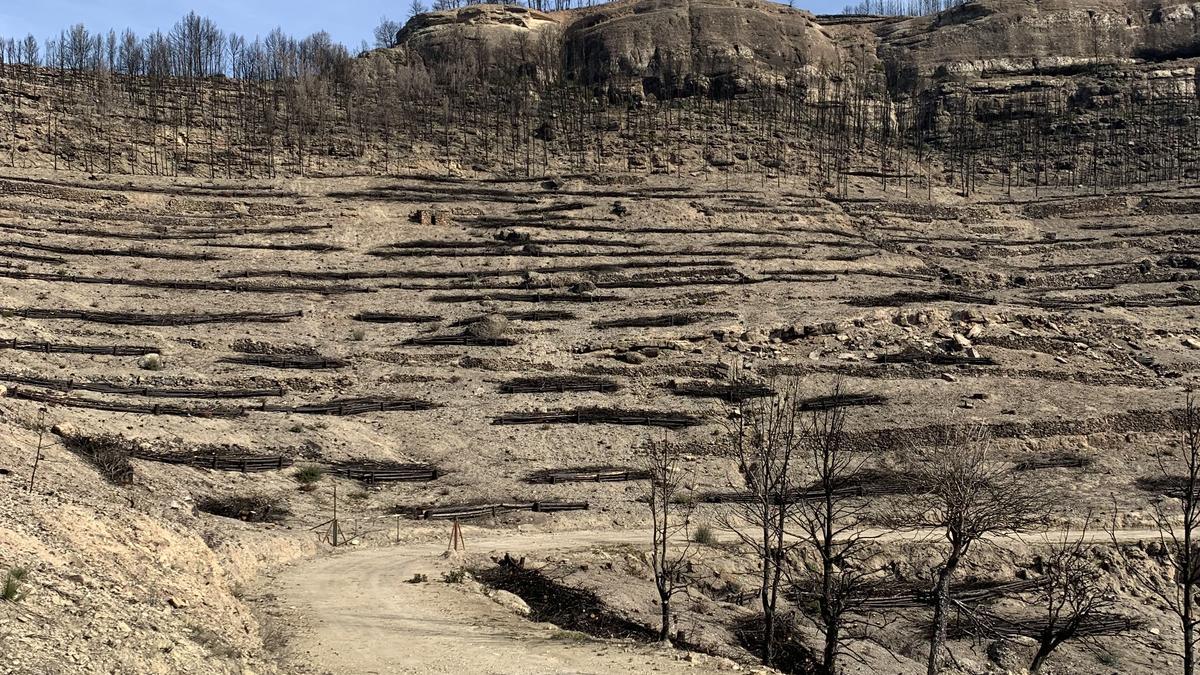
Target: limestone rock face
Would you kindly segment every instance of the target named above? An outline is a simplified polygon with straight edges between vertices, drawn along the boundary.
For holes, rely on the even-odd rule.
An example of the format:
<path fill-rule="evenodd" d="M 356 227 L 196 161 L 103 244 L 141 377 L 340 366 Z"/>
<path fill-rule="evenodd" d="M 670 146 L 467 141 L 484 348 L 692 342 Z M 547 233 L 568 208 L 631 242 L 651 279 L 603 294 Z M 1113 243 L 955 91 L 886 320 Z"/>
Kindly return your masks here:
<path fill-rule="evenodd" d="M 923 73 L 949 72 L 966 74 L 1068 70 L 1092 63 L 1123 63 L 1138 59 L 1155 60 L 1200 55 L 1200 3 L 1179 3 L 1150 0 L 977 0 L 937 15 L 877 24 L 877 33 L 885 60 L 914 62 Z"/>
<path fill-rule="evenodd" d="M 1097 63 L 1121 65 L 1139 60 L 1162 61 L 1200 56 L 1200 3 L 1165 0 L 977 0 L 936 15 L 915 18 L 819 16 L 763 0 L 620 0 L 594 7 L 547 13 L 516 6 L 478 5 L 416 16 L 402 29 L 396 55 L 447 68 L 484 69 L 494 65 L 525 70 L 544 79 L 566 78 L 612 94 L 686 94 L 733 95 L 756 86 L 786 86 L 799 75 L 885 69 L 889 72 L 929 76 L 1071 72 Z M 1165 68 L 1147 87 L 1177 89 L 1188 78 Z"/>
<path fill-rule="evenodd" d="M 784 82 L 789 75 L 836 62 L 837 50 L 832 39 L 823 32 L 811 14 L 777 4 L 748 0 L 640 0 L 599 6 L 577 15 L 564 30 L 563 60 L 566 75 L 576 81 L 645 90 L 649 93 L 676 91 L 691 93 L 732 93 L 756 82 Z"/>
<path fill-rule="evenodd" d="M 545 13 L 514 5 L 471 5 L 460 9 L 426 13 L 414 16 L 398 34 L 399 49 L 404 57 L 422 60 L 428 64 L 463 65 L 484 69 L 493 59 L 522 62 L 528 64 L 552 64 L 556 69 L 561 42 L 559 19 Z"/>

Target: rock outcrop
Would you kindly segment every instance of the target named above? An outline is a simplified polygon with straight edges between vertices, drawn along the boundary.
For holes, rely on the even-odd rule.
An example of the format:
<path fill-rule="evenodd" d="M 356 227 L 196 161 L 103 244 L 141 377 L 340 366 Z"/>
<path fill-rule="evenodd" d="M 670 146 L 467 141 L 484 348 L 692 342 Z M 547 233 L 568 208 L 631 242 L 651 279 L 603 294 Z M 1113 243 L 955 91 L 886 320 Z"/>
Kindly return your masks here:
<path fill-rule="evenodd" d="M 1162 60 L 1200 55 L 1200 3 L 1190 4 L 1136 0 L 978 0 L 937 15 L 877 24 L 881 56 L 886 60 L 914 63 L 925 74 L 963 74 L 1049 72 L 1069 70 L 1097 63 L 1128 63 L 1138 59 Z"/>
<path fill-rule="evenodd" d="M 641 87 L 650 92 L 723 93 L 743 89 L 755 82 L 783 82 L 792 74 L 838 62 L 838 48 L 809 13 L 755 0 L 641 0 L 600 6 L 574 16 L 564 30 L 563 61 L 566 77 L 588 84 Z"/>
<path fill-rule="evenodd" d="M 911 18 L 818 16 L 765 0 L 622 0 L 594 7 L 547 13 L 514 6 L 480 5 L 416 16 L 400 33 L 400 54 L 444 67 L 485 68 L 492 64 L 528 69 L 546 78 L 566 78 L 612 93 L 730 95 L 758 85 L 786 85 L 802 74 L 885 70 L 925 77 L 1067 73 L 1101 64 L 1123 65 L 1141 61 L 1169 61 L 1200 56 L 1200 4 L 1141 0 L 977 0 L 937 15 Z"/>

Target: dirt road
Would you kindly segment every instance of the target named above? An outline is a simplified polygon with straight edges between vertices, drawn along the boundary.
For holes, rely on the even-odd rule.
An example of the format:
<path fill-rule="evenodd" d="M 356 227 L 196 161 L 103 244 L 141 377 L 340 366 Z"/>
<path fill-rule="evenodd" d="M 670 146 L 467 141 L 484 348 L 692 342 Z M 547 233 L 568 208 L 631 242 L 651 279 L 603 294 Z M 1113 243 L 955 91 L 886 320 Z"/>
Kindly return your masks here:
<path fill-rule="evenodd" d="M 294 607 L 306 621 L 289 648 L 289 660 L 323 672 L 338 674 L 449 673 L 462 674 L 531 673 L 535 674 L 640 672 L 679 673 L 719 672 L 731 664 L 723 661 L 683 662 L 682 653 L 657 647 L 605 641 L 581 640 L 550 625 L 534 623 L 505 609 L 482 594 L 458 585 L 440 583 L 441 574 L 462 565 L 460 561 L 444 559 L 445 542 L 356 550 L 326 556 L 294 566 L 281 574 L 272 588 L 281 605 Z M 640 545 L 649 540 L 648 531 L 583 531 L 530 534 L 507 533 L 466 528 L 466 539 L 472 554 L 537 553 L 627 544 Z M 1118 532 L 1118 541 L 1157 539 L 1156 530 L 1127 530 Z M 1051 532 L 1023 537 L 1029 544 L 1060 541 L 1065 533 Z M 929 533 L 874 533 L 886 539 L 929 539 Z M 1087 537 L 1099 543 L 1110 540 L 1107 532 L 1093 531 Z M 428 575 L 432 583 L 404 583 L 418 573 Z"/>
<path fill-rule="evenodd" d="M 607 674 L 617 672 L 698 673 L 721 672 L 720 662 L 694 663 L 681 660 L 683 655 L 675 650 L 620 642 L 581 640 L 548 624 L 537 624 L 460 585 L 440 583 L 441 574 L 462 564 L 443 557 L 445 542 L 364 550 L 327 556 L 294 567 L 279 576 L 273 589 L 282 605 L 294 606 L 307 620 L 289 648 L 289 661 L 334 674 L 449 673 Z M 465 536 L 472 553 L 509 552 L 516 554 L 611 544 L 640 542 L 644 532 L 588 532 L 523 536 L 470 529 Z M 432 583 L 404 583 L 418 573 L 427 575 Z"/>

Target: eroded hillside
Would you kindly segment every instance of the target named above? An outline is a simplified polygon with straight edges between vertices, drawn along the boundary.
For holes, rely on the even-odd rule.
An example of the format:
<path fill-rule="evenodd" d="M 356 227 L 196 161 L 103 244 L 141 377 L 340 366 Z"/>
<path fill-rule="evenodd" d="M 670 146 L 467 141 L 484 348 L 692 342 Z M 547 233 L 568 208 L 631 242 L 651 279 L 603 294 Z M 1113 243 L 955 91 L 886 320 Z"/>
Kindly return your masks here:
<path fill-rule="evenodd" d="M 1185 396 L 1200 372 L 1195 214 L 1200 213 L 1194 9 L 1155 3 L 978 2 L 929 18 L 822 17 L 759 2 L 622 2 L 558 14 L 484 5 L 414 18 L 396 49 L 368 54 L 337 71 L 276 80 L 153 78 L 5 66 L 0 192 L 0 582 L 23 570 L 0 609 L 0 668 L 20 672 L 459 672 L 464 670 L 725 672 L 757 664 L 755 563 L 727 521 L 754 485 L 725 435 L 735 401 L 764 399 L 796 380 L 808 410 L 847 409 L 850 447 L 872 451 L 850 489 L 863 506 L 854 527 L 873 534 L 870 632 L 856 633 L 850 672 L 922 672 L 929 589 L 941 540 L 895 523 L 913 496 L 910 456 L 949 429 L 982 427 L 993 438 L 992 461 L 1056 503 L 1049 523 L 975 552 L 953 587 L 990 625 L 955 622 L 950 641 L 960 672 L 1014 672 L 1031 664 L 1031 612 L 1053 546 L 1078 532 L 1111 604 L 1086 629 L 1103 649 L 1068 641 L 1049 661 L 1053 673 L 1156 672 L 1172 667 L 1180 629 L 1161 598 L 1175 588 L 1155 509 L 1174 507 Z M 690 592 L 675 605 L 674 649 L 656 642 L 658 609 L 649 562 L 647 445 L 668 438 L 679 448 L 683 496 L 698 530 Z M 791 613 L 779 669 L 804 673 L 821 636 Z M 455 518 L 463 524 L 467 550 L 442 558 Z"/>

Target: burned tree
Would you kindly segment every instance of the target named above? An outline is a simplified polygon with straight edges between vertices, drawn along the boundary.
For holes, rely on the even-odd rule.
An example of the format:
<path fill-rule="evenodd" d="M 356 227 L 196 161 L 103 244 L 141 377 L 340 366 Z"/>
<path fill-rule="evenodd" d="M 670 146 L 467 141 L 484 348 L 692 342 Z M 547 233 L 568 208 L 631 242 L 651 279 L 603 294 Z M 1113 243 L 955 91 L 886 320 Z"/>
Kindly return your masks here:
<path fill-rule="evenodd" d="M 1038 673 L 1052 653 L 1061 645 L 1071 640 L 1089 640 L 1098 635 L 1120 630 L 1124 623 L 1118 616 L 1116 624 L 1109 620 L 1114 617 L 1111 611 L 1117 603 L 1109 588 L 1103 583 L 1100 568 L 1089 556 L 1086 544 L 1087 532 L 1085 528 L 1076 538 L 1066 538 L 1054 545 L 1042 562 L 1043 576 L 1033 601 L 1042 613 L 1037 633 L 1038 648 L 1029 668 L 1030 673 Z"/>
<path fill-rule="evenodd" d="M 671 602 L 676 593 L 686 593 L 692 579 L 692 561 L 695 551 L 688 532 L 694 503 L 683 498 L 683 474 L 679 467 L 680 454 L 676 445 L 667 438 L 660 441 L 651 440 L 647 445 L 644 467 L 650 478 L 650 488 L 647 499 L 652 525 L 652 549 L 651 562 L 661 610 L 661 626 L 658 639 L 665 641 L 670 640 Z"/>
<path fill-rule="evenodd" d="M 800 435 L 801 450 L 796 463 L 814 480 L 791 513 L 801 543 L 796 552 L 802 563 L 792 575 L 796 594 L 812 610 L 809 614 L 824 637 L 820 672 L 830 675 L 837 674 L 849 615 L 865 597 L 873 570 L 866 566 L 871 538 L 863 535 L 859 525 L 868 507 L 862 491 L 855 483 L 869 454 L 852 445 L 847 434 L 848 407 L 833 405 L 807 414 L 801 422 Z M 835 384 L 828 400 L 837 401 L 843 397 L 840 384 Z"/>
<path fill-rule="evenodd" d="M 945 554 L 933 568 L 933 618 L 927 662 L 927 674 L 939 674 L 947 638 L 948 613 L 953 603 L 951 585 L 960 567 L 975 547 L 986 543 L 989 537 L 1007 535 L 1044 526 L 1048 516 L 1050 504 L 1047 498 L 1008 468 L 992 460 L 990 439 L 984 429 L 949 427 L 925 446 L 910 450 L 910 470 L 915 494 L 897 515 L 910 526 L 933 531 L 945 538 Z"/>
<path fill-rule="evenodd" d="M 1154 520 L 1159 533 L 1159 540 L 1173 583 L 1166 589 L 1155 583 L 1148 584 L 1159 596 L 1178 620 L 1182 633 L 1182 658 L 1184 675 L 1194 675 L 1198 624 L 1196 596 L 1200 580 L 1197 570 L 1200 565 L 1200 465 L 1200 412 L 1193 393 L 1188 393 L 1182 421 L 1182 445 L 1177 467 L 1166 457 L 1160 456 L 1159 463 L 1163 477 L 1170 486 L 1169 499 L 1154 505 Z M 1116 545 L 1116 522 L 1109 534 Z M 1145 572 L 1135 571 L 1139 575 L 1146 576 Z"/>
<path fill-rule="evenodd" d="M 734 534 L 752 553 L 759 567 L 757 580 L 759 601 L 763 617 L 761 656 L 764 663 L 769 665 L 774 659 L 777 609 L 790 555 L 798 543 L 786 534 L 798 508 L 796 500 L 799 476 L 796 465 L 803 448 L 803 412 L 799 403 L 803 400 L 798 380 L 788 380 L 771 388 L 778 392 L 775 396 L 744 401 L 732 408 L 724 422 L 727 431 L 725 449 L 744 477 L 751 498 L 733 505 L 720 518 L 721 525 Z"/>

